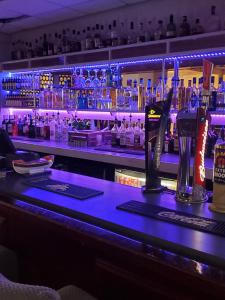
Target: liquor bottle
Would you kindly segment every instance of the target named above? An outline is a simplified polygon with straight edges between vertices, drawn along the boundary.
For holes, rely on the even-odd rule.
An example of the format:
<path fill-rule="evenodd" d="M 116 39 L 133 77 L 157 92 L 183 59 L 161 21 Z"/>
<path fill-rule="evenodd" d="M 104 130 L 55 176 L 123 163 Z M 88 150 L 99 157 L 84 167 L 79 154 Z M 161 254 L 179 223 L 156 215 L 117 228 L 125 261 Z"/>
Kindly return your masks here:
<path fill-rule="evenodd" d="M 55 116 L 53 113 L 52 118 L 49 125 L 50 125 L 50 140 L 56 141 L 55 140 L 56 127 L 56 123 Z"/>
<path fill-rule="evenodd" d="M 186 36 L 190 35 L 190 30 L 191 32 L 190 25 L 187 20 L 187 16 L 183 16 L 183 20 L 181 24 L 180 23 L 180 28 L 179 35 L 182 36 Z"/>
<path fill-rule="evenodd" d="M 28 136 L 29 128 L 28 117 L 26 116 L 24 117 L 23 126 L 23 136 Z"/>
<path fill-rule="evenodd" d="M 57 54 L 61 54 L 63 52 L 62 47 L 62 35 L 60 34 L 58 35 L 57 50 Z"/>
<path fill-rule="evenodd" d="M 120 26 L 118 36 L 118 45 L 126 45 L 127 43 L 126 29 L 125 24 L 124 22 L 120 22 Z"/>
<path fill-rule="evenodd" d="M 23 136 L 23 123 L 21 118 L 19 115 L 18 122 L 18 134 L 19 136 Z"/>
<path fill-rule="evenodd" d="M 28 116 L 30 117 L 29 124 L 28 133 L 28 137 L 31 138 L 35 138 L 36 136 L 35 124 L 34 126 L 32 115 Z"/>
<path fill-rule="evenodd" d="M 159 77 L 158 82 L 156 88 L 156 102 L 158 102 L 162 100 L 163 93 L 162 88 L 162 77 Z"/>
<path fill-rule="evenodd" d="M 49 118 L 48 114 L 47 112 L 44 120 L 44 129 L 43 127 L 44 133 L 44 139 L 46 140 L 50 140 L 50 133 Z"/>
<path fill-rule="evenodd" d="M 204 107 L 203 102 L 203 77 L 200 77 L 198 83 L 199 83 L 198 86 L 198 99 L 199 107 Z"/>
<path fill-rule="evenodd" d="M 158 25 L 154 33 L 154 39 L 157 40 L 164 39 L 165 37 L 165 29 L 164 27 L 163 22 L 164 21 L 160 20 L 158 21 Z"/>
<path fill-rule="evenodd" d="M 126 146 L 126 131 L 125 122 L 125 118 L 123 118 L 122 124 L 121 124 L 119 132 L 120 132 L 120 147 L 125 148 Z"/>
<path fill-rule="evenodd" d="M 43 56 L 47 56 L 48 54 L 48 46 L 47 37 L 46 33 L 44 33 L 43 38 Z"/>
<path fill-rule="evenodd" d="M 198 17 L 195 22 L 195 24 L 192 29 L 192 33 L 193 35 L 196 34 L 200 34 L 204 33 L 204 29 L 200 22 L 200 20 Z"/>
<path fill-rule="evenodd" d="M 28 46 L 27 54 L 27 58 L 33 58 L 34 56 L 33 50 L 32 47 L 32 43 L 29 43 Z"/>
<path fill-rule="evenodd" d="M 34 51 L 33 52 L 33 57 L 38 57 L 39 55 L 39 50 L 38 39 L 35 39 Z"/>
<path fill-rule="evenodd" d="M 53 48 L 53 54 L 56 55 L 58 54 L 58 40 L 59 42 L 58 38 L 58 34 L 57 31 L 54 35 Z"/>
<path fill-rule="evenodd" d="M 117 146 L 118 144 L 117 140 L 118 128 L 118 123 L 117 118 L 115 118 L 114 125 L 112 129 L 111 130 L 111 146 Z"/>
<path fill-rule="evenodd" d="M 18 119 L 16 115 L 12 123 L 12 136 L 18 136 Z"/>
<path fill-rule="evenodd" d="M 178 105 L 177 109 L 180 110 L 185 107 L 185 94 L 184 79 L 181 79 L 180 81 L 180 85 L 178 89 Z"/>
<path fill-rule="evenodd" d="M 137 149 L 141 149 L 143 148 L 144 140 L 144 133 L 141 127 L 141 123 L 139 118 L 136 126 L 134 130 L 134 148 Z"/>
<path fill-rule="evenodd" d="M 67 36 L 66 31 L 64 28 L 62 31 L 62 53 L 67 53 Z"/>
<path fill-rule="evenodd" d="M 141 43 L 146 41 L 145 38 L 145 31 L 144 24 L 145 23 L 141 22 L 140 21 L 139 26 L 137 38 L 137 43 Z"/>
<path fill-rule="evenodd" d="M 127 44 L 131 44 L 136 43 L 136 37 L 134 27 L 134 22 L 132 21 L 130 22 L 130 26 L 129 33 L 127 39 Z"/>
<path fill-rule="evenodd" d="M 112 47 L 117 46 L 118 46 L 118 41 L 119 43 L 118 38 L 117 25 L 117 21 L 115 20 L 113 20 L 113 23 L 111 33 L 111 45 Z"/>
<path fill-rule="evenodd" d="M 77 35 L 76 50 L 74 51 L 78 51 L 76 52 L 81 51 L 81 35 L 79 30 L 77 33 Z"/>
<path fill-rule="evenodd" d="M 214 111 L 216 110 L 217 102 L 217 91 L 214 85 L 215 81 L 215 77 L 213 75 L 211 78 L 210 94 L 209 103 L 209 108 L 208 106 L 209 111 Z"/>
<path fill-rule="evenodd" d="M 167 26 L 166 35 L 167 38 L 172 38 L 176 37 L 176 25 L 174 23 L 173 15 L 171 13 L 170 17 L 170 20 Z"/>
<path fill-rule="evenodd" d="M 153 102 L 152 92 L 152 88 L 151 79 L 149 79 L 147 80 L 146 93 L 145 100 L 147 105 L 152 104 Z"/>
<path fill-rule="evenodd" d="M 101 42 L 100 29 L 99 24 L 96 24 L 96 31 L 94 37 L 94 48 L 97 49 L 101 48 Z"/>
<path fill-rule="evenodd" d="M 142 78 L 140 78 L 138 89 L 138 109 L 139 111 L 143 111 L 145 107 L 145 96 L 144 83 L 144 79 Z"/>
<path fill-rule="evenodd" d="M 53 45 L 52 36 L 50 33 L 48 36 L 48 55 L 50 56 L 54 54 L 54 50 Z"/>
<path fill-rule="evenodd" d="M 217 92 L 217 106 L 216 104 L 217 110 L 221 110 L 220 111 L 224 110 L 225 106 L 225 94 L 223 77 L 220 77 L 219 80 L 219 84 Z"/>
<path fill-rule="evenodd" d="M 179 151 L 179 143 L 177 129 L 176 124 L 175 122 L 173 129 L 173 149 L 174 153 L 178 153 Z"/>
<path fill-rule="evenodd" d="M 154 31 L 153 29 L 152 22 L 153 21 L 149 20 L 146 25 L 144 35 L 146 43 L 148 41 L 150 41 L 154 40 Z"/>
<path fill-rule="evenodd" d="M 62 124 L 60 119 L 60 115 L 58 111 L 55 125 L 55 140 L 59 142 L 62 140 Z"/>
<path fill-rule="evenodd" d="M 188 80 L 188 85 L 186 89 L 185 105 L 187 107 L 191 106 L 190 105 L 192 92 L 192 81 L 190 80 Z"/>
<path fill-rule="evenodd" d="M 13 117 L 11 116 L 9 116 L 7 124 L 7 128 L 6 126 L 8 134 L 11 135 L 12 135 L 13 121 Z"/>
<path fill-rule="evenodd" d="M 196 85 L 197 81 L 196 77 L 194 77 L 193 80 L 193 84 L 190 104 L 190 110 L 196 110 L 196 109 L 198 106 L 198 90 Z"/>
<path fill-rule="evenodd" d="M 6 117 L 7 116 L 3 116 L 2 127 L 3 130 L 7 131 L 7 122 L 8 124 Z"/>
<path fill-rule="evenodd" d="M 132 122 L 131 121 L 132 117 L 130 114 L 130 121 L 126 130 L 126 147 L 131 148 L 134 146 L 134 131 L 132 126 Z"/>
<path fill-rule="evenodd" d="M 211 6 L 211 14 L 208 19 L 207 26 L 207 30 L 208 32 L 212 32 L 219 31 L 221 28 L 220 18 L 216 13 L 216 6 L 212 5 L 214 6 Z"/>
<path fill-rule="evenodd" d="M 92 48 L 92 44 L 93 44 L 92 40 L 90 27 L 88 25 L 87 30 L 85 42 L 85 50 L 91 50 Z"/>
<path fill-rule="evenodd" d="M 138 90 L 137 81 L 135 78 L 133 82 L 133 87 L 131 93 L 131 102 L 130 109 L 133 111 L 137 111 L 138 109 L 138 100 L 139 94 Z"/>
<path fill-rule="evenodd" d="M 62 122 L 62 141 L 67 143 L 68 141 L 68 136 L 69 138 L 68 133 L 69 128 L 68 123 L 66 118 L 64 118 Z"/>

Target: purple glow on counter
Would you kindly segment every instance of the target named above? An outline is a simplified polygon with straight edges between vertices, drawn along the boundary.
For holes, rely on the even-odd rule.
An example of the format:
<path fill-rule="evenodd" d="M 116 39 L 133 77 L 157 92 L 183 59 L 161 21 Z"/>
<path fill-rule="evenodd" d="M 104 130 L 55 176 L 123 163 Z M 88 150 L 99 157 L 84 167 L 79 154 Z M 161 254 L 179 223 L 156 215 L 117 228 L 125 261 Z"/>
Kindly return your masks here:
<path fill-rule="evenodd" d="M 142 122 L 144 119 L 144 113 L 142 112 L 123 112 L 113 111 L 109 112 L 101 111 L 85 111 L 87 110 L 72 111 L 53 109 L 36 109 L 37 113 L 42 114 L 59 112 L 61 114 L 68 114 L 75 115 L 80 118 L 84 119 L 92 119 L 92 120 L 96 119 L 109 120 L 114 120 L 116 116 L 118 120 L 122 120 L 124 117 L 128 120 L 131 114 L 132 120 L 136 120 L 140 119 Z M 35 109 L 29 108 L 31 109 L 17 108 L 9 108 L 9 112 L 11 116 L 12 115 L 16 113 L 23 113 L 25 114 L 33 111 Z"/>
<path fill-rule="evenodd" d="M 58 112 L 61 114 L 66 114 L 77 115 L 77 117 L 84 119 L 84 118 L 93 120 L 97 119 L 108 120 L 114 120 L 116 116 L 118 120 L 122 120 L 124 118 L 129 119 L 130 115 L 132 116 L 132 120 L 136 120 L 141 119 L 139 120 L 144 121 L 145 116 L 144 112 L 128 112 L 130 111 L 125 112 L 121 111 L 122 112 L 116 111 L 107 112 L 105 111 L 86 111 L 88 110 L 71 111 L 56 109 L 36 109 L 39 114 L 53 113 Z M 214 112 L 216 113 L 211 113 L 212 118 L 212 122 L 210 122 L 214 125 L 225 125 L 225 111 L 223 115 L 223 113 L 218 113 Z M 33 111 L 34 109 L 30 108 L 24 109 L 26 108 L 8 108 L 9 110 L 9 114 L 12 115 L 16 113 L 22 113 L 24 112 L 25 114 Z M 177 113 L 175 112 L 171 112 L 170 116 L 171 116 L 172 121 L 175 122 L 176 120 Z"/>

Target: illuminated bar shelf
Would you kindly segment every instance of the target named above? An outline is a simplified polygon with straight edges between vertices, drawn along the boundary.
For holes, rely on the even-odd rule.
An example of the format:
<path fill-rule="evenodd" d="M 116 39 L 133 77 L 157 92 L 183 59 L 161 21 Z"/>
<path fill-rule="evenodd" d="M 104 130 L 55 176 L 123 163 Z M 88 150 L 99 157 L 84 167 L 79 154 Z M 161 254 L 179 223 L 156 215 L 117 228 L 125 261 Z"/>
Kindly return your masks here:
<path fill-rule="evenodd" d="M 164 60 L 172 60 L 176 58 L 184 60 L 187 59 L 200 59 L 206 57 L 218 57 L 225 56 L 225 31 L 220 31 L 218 32 L 208 33 L 184 37 L 173 38 L 164 40 L 147 42 L 139 44 L 135 44 L 108 48 L 104 49 L 86 51 L 43 57 L 14 61 L 9 61 L 1 63 L 1 71 L 5 71 L 16 72 L 20 71 L 25 72 L 29 70 L 38 71 L 61 70 L 64 68 L 68 70 L 76 67 L 85 67 L 89 68 L 98 66 L 99 67 L 105 67 L 109 65 L 118 64 L 124 66 L 145 63 L 154 63 L 161 62 Z"/>

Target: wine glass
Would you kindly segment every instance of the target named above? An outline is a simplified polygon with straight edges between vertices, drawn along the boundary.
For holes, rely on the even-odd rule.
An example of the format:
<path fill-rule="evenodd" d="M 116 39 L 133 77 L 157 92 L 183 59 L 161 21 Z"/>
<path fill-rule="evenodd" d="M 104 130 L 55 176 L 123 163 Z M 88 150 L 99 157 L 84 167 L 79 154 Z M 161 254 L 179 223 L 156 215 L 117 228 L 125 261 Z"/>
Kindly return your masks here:
<path fill-rule="evenodd" d="M 92 86 L 91 71 L 89 68 L 87 71 L 87 77 L 85 81 L 85 87 L 89 88 L 90 87 Z"/>

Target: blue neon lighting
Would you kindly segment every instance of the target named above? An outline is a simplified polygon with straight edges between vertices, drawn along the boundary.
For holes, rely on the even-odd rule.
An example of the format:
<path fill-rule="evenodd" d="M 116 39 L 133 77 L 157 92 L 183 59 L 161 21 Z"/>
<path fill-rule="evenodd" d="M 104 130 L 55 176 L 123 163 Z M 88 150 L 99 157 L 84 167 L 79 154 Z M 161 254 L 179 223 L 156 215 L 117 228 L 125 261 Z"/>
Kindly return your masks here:
<path fill-rule="evenodd" d="M 170 56 L 166 56 L 154 58 L 148 58 L 140 60 L 140 59 L 134 60 L 136 59 L 125 61 L 114 61 L 103 64 L 89 64 L 83 65 L 65 66 L 54 68 L 49 67 L 48 69 L 27 70 L 21 71 L 12 71 L 7 74 L 10 78 L 13 74 L 19 74 L 38 73 L 47 72 L 64 71 L 68 70 L 69 71 L 81 68 L 86 69 L 101 68 L 105 68 L 111 66 L 115 67 L 116 66 L 126 66 L 140 64 L 158 63 L 160 62 L 167 61 L 180 60 L 197 59 L 213 57 L 221 57 L 225 56 L 225 50 L 220 50 L 222 51 L 212 52 L 205 52 L 193 54 L 174 55 Z"/>

